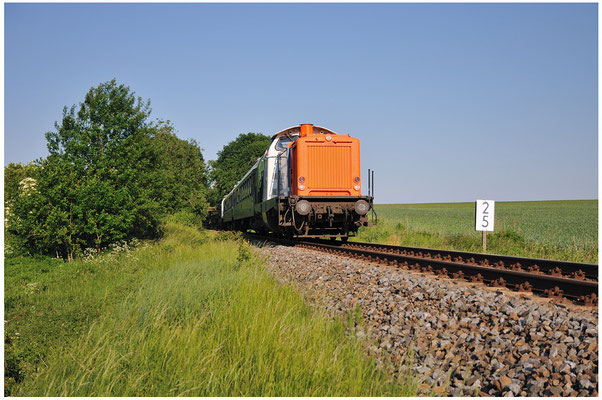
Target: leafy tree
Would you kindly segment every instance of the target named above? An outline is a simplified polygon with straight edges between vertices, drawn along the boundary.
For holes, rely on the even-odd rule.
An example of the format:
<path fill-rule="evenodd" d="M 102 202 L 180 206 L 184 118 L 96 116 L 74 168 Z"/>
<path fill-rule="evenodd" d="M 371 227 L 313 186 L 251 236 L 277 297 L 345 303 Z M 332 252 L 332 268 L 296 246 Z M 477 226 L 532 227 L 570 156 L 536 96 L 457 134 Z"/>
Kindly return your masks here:
<path fill-rule="evenodd" d="M 95 247 L 98 251 L 106 244 L 142 233 L 143 236 L 152 236 L 155 217 L 149 214 L 144 195 L 148 190 L 140 185 L 139 177 L 152 166 L 153 153 L 145 149 L 145 140 L 149 135 L 147 119 L 150 112 L 149 103 L 135 98 L 127 87 L 118 84 L 113 80 L 90 90 L 79 107 L 64 108 L 62 121 L 55 123 L 56 131 L 46 133 L 49 156 L 44 160 L 39 161 L 40 170 L 35 190 L 19 198 L 15 205 L 15 223 L 10 225 L 13 233 L 20 237 L 29 250 L 36 253 L 56 254 L 71 260 L 79 247 Z"/>
<path fill-rule="evenodd" d="M 152 176 L 154 191 L 152 195 L 156 198 L 160 206 L 168 213 L 174 213 L 178 211 L 188 211 L 202 218 L 206 214 L 207 204 L 207 191 L 208 181 L 206 167 L 202 152 L 196 141 L 179 139 L 175 134 L 175 130 L 170 121 L 159 121 L 154 126 L 152 141 L 153 148 L 158 154 L 157 165 Z"/>
<path fill-rule="evenodd" d="M 168 122 L 149 123 L 150 102 L 135 96 L 128 87 L 113 80 L 89 90 L 79 107 L 64 108 L 61 123 L 55 123 L 55 130 L 46 134 L 49 155 L 46 159 L 38 160 L 31 169 L 36 176 L 27 191 L 15 183 L 31 171 L 13 165 L 8 171 L 6 179 L 10 189 L 5 200 L 10 203 L 11 215 L 8 231 L 31 253 L 51 254 L 71 260 L 82 248 L 95 248 L 98 252 L 109 244 L 134 237 L 141 238 L 155 237 L 160 233 L 159 222 L 166 213 L 189 212 L 202 217 L 206 211 L 207 174 L 202 154 L 197 142 L 181 140 L 175 136 L 173 126 Z"/>
<path fill-rule="evenodd" d="M 73 246 L 93 244 L 97 251 L 107 244 L 134 236 L 151 237 L 156 235 L 157 217 L 152 211 L 159 208 L 149 200 L 149 189 L 142 178 L 153 169 L 156 156 L 149 144 L 150 130 L 147 121 L 150 114 L 150 101 L 143 102 L 140 97 L 136 98 L 129 88 L 112 80 L 90 89 L 76 114 L 74 105 L 70 110 L 64 109 L 62 124 L 55 124 L 56 132 L 47 132 L 50 169 L 65 168 L 65 164 L 72 164 L 69 184 L 76 189 L 75 198 L 68 205 L 78 221 L 74 226 L 77 239 Z"/>
<path fill-rule="evenodd" d="M 233 141 L 224 146 L 218 154 L 217 160 L 210 162 L 211 169 L 210 173 L 210 177 L 213 182 L 213 189 L 211 195 L 211 203 L 217 205 L 227 193 L 231 191 L 234 186 L 254 164 L 260 156 L 264 153 L 271 143 L 271 137 L 258 133 L 249 133 L 245 134 L 241 134 Z"/>
<path fill-rule="evenodd" d="M 49 156 L 44 160 L 38 161 L 39 169 L 35 190 L 20 197 L 14 208 L 15 212 L 14 224 L 10 224 L 10 229 L 23 240 L 28 249 L 37 253 L 56 254 L 71 260 L 80 247 L 95 247 L 98 251 L 107 244 L 134 236 L 151 237 L 157 234 L 158 216 L 155 212 L 159 208 L 149 196 L 150 190 L 143 184 L 149 182 L 143 178 L 155 167 L 156 154 L 150 145 L 150 130 L 147 120 L 150 113 L 150 103 L 135 97 L 125 85 L 119 85 L 113 80 L 90 89 L 80 106 L 64 107 L 62 121 L 55 123 L 56 131 L 46 133 Z"/>

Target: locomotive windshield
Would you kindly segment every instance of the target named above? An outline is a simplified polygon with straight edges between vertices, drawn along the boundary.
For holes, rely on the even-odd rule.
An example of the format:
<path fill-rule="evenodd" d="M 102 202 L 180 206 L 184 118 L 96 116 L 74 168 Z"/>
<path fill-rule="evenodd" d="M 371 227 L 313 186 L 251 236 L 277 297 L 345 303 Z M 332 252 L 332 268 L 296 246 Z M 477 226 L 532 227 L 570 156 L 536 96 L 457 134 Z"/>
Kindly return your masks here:
<path fill-rule="evenodd" d="M 284 152 L 277 156 L 272 180 L 273 181 L 272 192 L 272 197 L 281 196 L 288 196 L 290 193 L 290 188 L 289 183 L 290 179 L 289 174 L 290 174 L 289 165 L 289 152 Z M 284 146 L 283 150 L 288 149 Z"/>
<path fill-rule="evenodd" d="M 275 149 L 280 152 L 280 151 L 285 150 L 288 144 L 294 141 L 295 140 L 293 138 L 285 137 L 279 139 L 275 146 Z"/>

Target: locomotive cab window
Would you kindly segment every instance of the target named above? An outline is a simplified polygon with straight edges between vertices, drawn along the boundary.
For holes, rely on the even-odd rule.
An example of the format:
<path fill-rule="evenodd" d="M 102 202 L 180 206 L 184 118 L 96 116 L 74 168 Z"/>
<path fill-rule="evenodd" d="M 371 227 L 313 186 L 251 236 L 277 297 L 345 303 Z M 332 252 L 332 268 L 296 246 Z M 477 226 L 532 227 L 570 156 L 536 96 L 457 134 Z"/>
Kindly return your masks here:
<path fill-rule="evenodd" d="M 285 150 L 288 144 L 294 141 L 292 138 L 285 137 L 287 138 L 282 138 L 276 143 L 275 148 L 277 151 L 281 151 Z"/>

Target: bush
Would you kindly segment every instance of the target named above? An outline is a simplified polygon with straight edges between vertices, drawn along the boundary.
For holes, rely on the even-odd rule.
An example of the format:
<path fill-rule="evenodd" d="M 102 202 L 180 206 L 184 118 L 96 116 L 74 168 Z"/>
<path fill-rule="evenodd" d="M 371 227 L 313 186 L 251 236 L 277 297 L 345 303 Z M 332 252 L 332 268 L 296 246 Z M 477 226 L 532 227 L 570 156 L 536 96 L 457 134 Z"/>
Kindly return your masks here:
<path fill-rule="evenodd" d="M 186 210 L 181 210 L 167 216 L 166 221 L 172 222 L 192 227 L 200 228 L 202 224 L 201 220 L 201 216 L 197 215 L 190 211 Z"/>
<path fill-rule="evenodd" d="M 237 231 L 220 231 L 214 236 L 214 240 L 217 241 L 237 241 L 242 240 L 242 233 Z"/>

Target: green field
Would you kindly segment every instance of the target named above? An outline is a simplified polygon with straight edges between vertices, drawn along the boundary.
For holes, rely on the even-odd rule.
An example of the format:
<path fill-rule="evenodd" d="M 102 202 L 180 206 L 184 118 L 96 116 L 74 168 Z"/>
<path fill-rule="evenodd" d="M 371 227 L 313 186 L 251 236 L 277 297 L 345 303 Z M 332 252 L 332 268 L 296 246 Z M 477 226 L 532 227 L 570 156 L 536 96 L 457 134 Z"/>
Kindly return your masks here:
<path fill-rule="evenodd" d="M 574 201 L 502 202 L 495 202 L 495 232 L 488 232 L 488 252 L 493 253 L 597 263 L 598 256 L 598 200 L 593 200 Z M 362 229 L 356 240 L 405 245 L 473 251 L 481 251 L 481 233 L 474 230 L 474 203 L 440 203 L 438 204 L 391 204 L 374 206 L 379 218 L 377 226 Z"/>
<path fill-rule="evenodd" d="M 122 246 L 102 256 L 69 263 L 47 258 L 7 258 L 5 264 L 5 395 L 24 396 L 404 396 L 417 394 L 415 380 L 409 375 L 393 377 L 389 364 L 380 369 L 367 354 L 368 341 L 355 337 L 348 328 L 362 322 L 355 313 L 336 320 L 313 309 L 293 287 L 280 284 L 264 268 L 265 260 L 257 259 L 246 244 L 232 235 L 215 236 L 192 227 L 171 223 L 166 226 L 166 237 L 155 243 L 146 243 L 132 250 Z"/>

